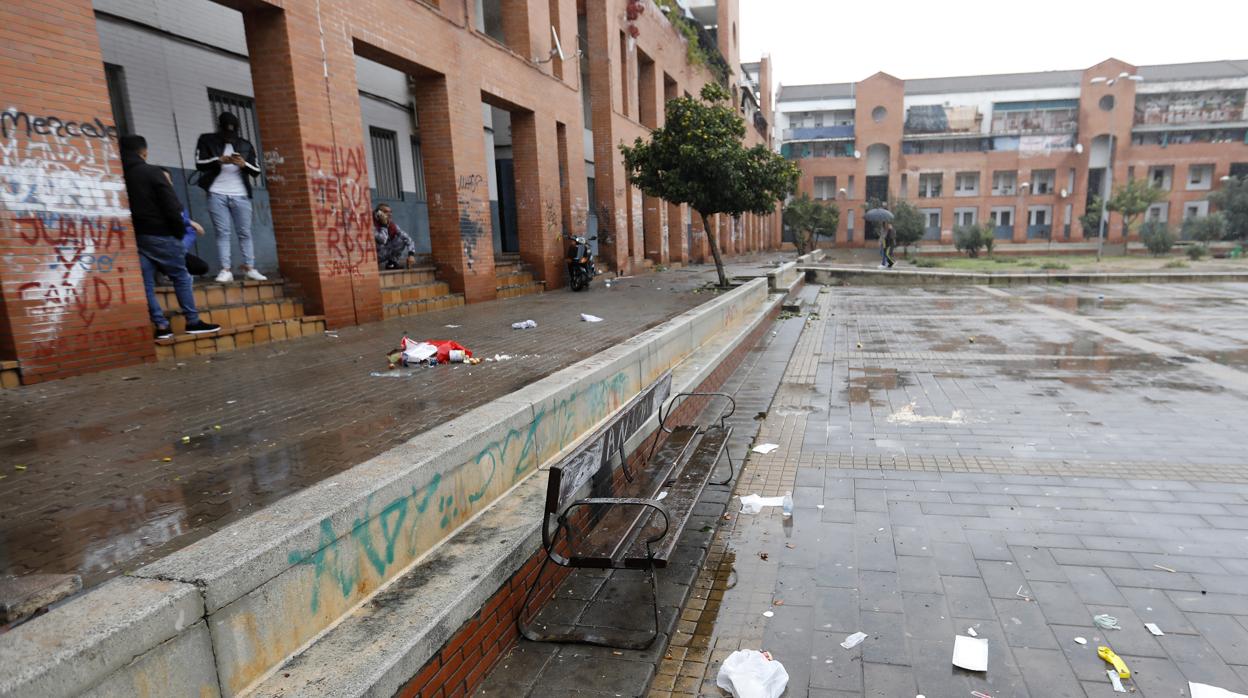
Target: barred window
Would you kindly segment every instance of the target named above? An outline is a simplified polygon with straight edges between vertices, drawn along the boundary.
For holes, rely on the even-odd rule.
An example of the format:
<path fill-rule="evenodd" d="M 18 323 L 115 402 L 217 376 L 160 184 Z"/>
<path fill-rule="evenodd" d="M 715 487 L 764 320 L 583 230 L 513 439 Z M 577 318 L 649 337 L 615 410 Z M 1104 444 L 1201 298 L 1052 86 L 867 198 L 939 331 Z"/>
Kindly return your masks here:
<path fill-rule="evenodd" d="M 402 199 L 401 181 L 397 145 L 397 135 L 395 131 L 370 126 L 370 136 L 373 158 L 373 165 L 376 187 L 379 197 L 385 199 Z"/>
<path fill-rule="evenodd" d="M 425 171 L 423 161 L 423 155 L 420 140 L 416 137 L 411 137 L 411 149 L 413 165 L 414 183 L 414 192 L 416 197 L 416 201 L 421 202 L 427 201 L 427 196 L 425 178 Z"/>
<path fill-rule="evenodd" d="M 263 152 L 259 137 L 258 123 L 256 118 L 255 103 L 253 98 L 224 91 L 208 88 L 208 96 L 212 114 L 212 123 L 215 130 L 220 113 L 227 112 L 233 113 L 238 119 L 240 124 L 240 137 L 250 142 L 255 150 L 257 162 L 260 166 L 262 172 L 257 179 L 256 186 L 263 188 L 265 183 Z"/>

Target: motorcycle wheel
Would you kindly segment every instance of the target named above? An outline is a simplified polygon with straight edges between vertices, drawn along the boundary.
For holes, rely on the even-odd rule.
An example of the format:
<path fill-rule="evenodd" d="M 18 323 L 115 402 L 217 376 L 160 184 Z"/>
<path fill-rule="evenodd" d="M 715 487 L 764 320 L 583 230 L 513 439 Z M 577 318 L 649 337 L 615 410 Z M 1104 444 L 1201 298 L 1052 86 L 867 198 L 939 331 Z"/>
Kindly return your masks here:
<path fill-rule="evenodd" d="M 571 288 L 574 292 L 578 292 L 584 289 L 586 285 L 585 275 L 583 271 L 579 269 L 574 269 L 571 276 L 570 283 Z"/>

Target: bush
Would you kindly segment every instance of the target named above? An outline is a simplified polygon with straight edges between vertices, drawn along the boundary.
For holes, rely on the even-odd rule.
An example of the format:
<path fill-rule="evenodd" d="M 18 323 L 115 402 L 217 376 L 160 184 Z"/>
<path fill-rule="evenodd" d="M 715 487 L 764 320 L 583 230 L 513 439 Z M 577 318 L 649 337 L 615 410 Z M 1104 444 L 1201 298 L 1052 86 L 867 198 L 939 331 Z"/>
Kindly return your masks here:
<path fill-rule="evenodd" d="M 1068 264 L 1060 262 L 1046 262 L 1039 267 L 1043 270 L 1067 270 L 1071 267 Z"/>
<path fill-rule="evenodd" d="M 1018 262 L 1016 266 L 1023 267 L 1034 267 L 1038 265 L 1038 261 L 1027 259 Z"/>
<path fill-rule="evenodd" d="M 1182 223 L 1182 230 L 1185 237 L 1204 243 L 1219 241 L 1226 237 L 1228 228 L 1226 215 L 1221 212 L 1216 212 L 1207 216 L 1188 218 Z"/>
<path fill-rule="evenodd" d="M 912 263 L 916 266 L 922 268 L 933 268 L 941 266 L 939 262 L 933 259 L 922 258 L 920 259 L 915 259 Z"/>
<path fill-rule="evenodd" d="M 988 255 L 992 254 L 995 244 L 992 226 L 988 224 L 980 225 L 958 226 L 954 228 L 954 236 L 955 248 L 960 251 L 964 251 L 972 258 L 979 257 L 979 249 L 984 249 Z"/>
<path fill-rule="evenodd" d="M 1189 259 L 1193 261 L 1197 261 L 1205 257 L 1209 253 L 1204 244 L 1200 244 L 1187 246 L 1186 253 Z"/>
<path fill-rule="evenodd" d="M 1169 269 L 1176 268 L 1188 268 L 1190 264 L 1180 259 L 1175 259 L 1168 262 L 1163 267 Z"/>
<path fill-rule="evenodd" d="M 1149 221 L 1141 227 L 1140 236 L 1150 253 L 1156 256 L 1162 256 L 1168 254 L 1175 244 L 1175 238 L 1164 222 L 1158 221 Z"/>

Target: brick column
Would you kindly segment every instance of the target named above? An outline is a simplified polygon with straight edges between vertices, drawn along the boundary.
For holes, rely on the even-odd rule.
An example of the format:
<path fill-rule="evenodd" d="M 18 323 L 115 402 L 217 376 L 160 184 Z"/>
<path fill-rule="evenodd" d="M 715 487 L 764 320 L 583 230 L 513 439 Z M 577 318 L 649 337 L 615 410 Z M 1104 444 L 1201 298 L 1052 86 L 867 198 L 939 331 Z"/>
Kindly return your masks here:
<path fill-rule="evenodd" d="M 642 256 L 656 264 L 665 264 L 668 258 L 665 242 L 664 225 L 663 221 L 665 204 L 661 199 L 655 197 L 643 196 L 643 245 Z"/>
<path fill-rule="evenodd" d="M 682 206 L 668 203 L 667 207 L 668 233 L 668 248 L 667 252 L 669 263 L 683 265 L 688 264 L 688 252 L 687 237 Z"/>
<path fill-rule="evenodd" d="M 353 50 L 345 20 L 336 6 L 325 4 L 318 16 L 315 3 L 288 3 L 284 10 L 251 10 L 244 15 L 261 138 L 267 151 L 277 153 L 281 159 L 268 176 L 279 265 L 283 276 L 299 284 L 310 312 L 324 314 L 330 327 L 381 320 L 382 308 L 375 245 L 372 236 L 371 203 Z"/>
<path fill-rule="evenodd" d="M 496 297 L 493 243 L 490 214 L 488 176 L 485 170 L 486 159 L 480 93 L 466 78 L 431 74 L 416 77 L 417 118 L 420 124 L 428 203 L 432 252 L 439 275 L 455 292 L 464 293 L 468 302 L 490 300 Z"/>
<path fill-rule="evenodd" d="M 709 253 L 707 242 L 707 235 L 702 218 L 697 211 L 692 211 L 691 219 L 693 230 L 693 238 L 689 253 L 691 262 L 698 263 L 704 263 L 708 261 Z"/>
<path fill-rule="evenodd" d="M 155 354 L 110 107 L 92 5 L 89 0 L 49 0 L 35 9 L 27 3 L 0 2 L 0 82 L 5 86 L 0 123 L 0 297 L 0 359 L 19 360 L 24 384 L 152 360 Z"/>
<path fill-rule="evenodd" d="M 512 112 L 512 140 L 516 185 L 518 235 L 521 257 L 534 271 L 540 280 L 547 281 L 549 287 L 557 287 L 561 281 L 563 265 L 560 254 L 563 230 L 558 156 L 559 148 L 556 125 L 553 119 L 539 117 L 532 112 Z"/>

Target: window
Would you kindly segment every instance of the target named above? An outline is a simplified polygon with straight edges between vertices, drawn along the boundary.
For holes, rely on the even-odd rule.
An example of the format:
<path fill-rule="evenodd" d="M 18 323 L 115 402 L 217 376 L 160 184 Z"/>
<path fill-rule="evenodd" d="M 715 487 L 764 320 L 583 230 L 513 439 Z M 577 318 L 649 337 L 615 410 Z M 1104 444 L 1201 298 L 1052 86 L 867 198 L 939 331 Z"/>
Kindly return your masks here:
<path fill-rule="evenodd" d="M 503 4 L 501 0 L 477 0 L 475 20 L 476 29 L 501 43 L 506 43 L 503 19 Z"/>
<path fill-rule="evenodd" d="M 1055 184 L 1055 170 L 1050 169 L 1046 170 L 1032 170 L 1032 192 L 1036 195 L 1048 195 L 1053 193 Z"/>
<path fill-rule="evenodd" d="M 922 212 L 924 219 L 924 225 L 927 230 L 939 230 L 941 223 L 941 209 L 923 209 Z"/>
<path fill-rule="evenodd" d="M 814 184 L 815 193 L 814 198 L 820 200 L 828 200 L 836 198 L 837 190 L 837 181 L 836 177 L 814 177 Z"/>
<path fill-rule="evenodd" d="M 908 196 L 908 189 L 909 185 L 907 172 L 900 175 L 900 184 L 898 194 L 898 199 L 906 199 Z"/>
<path fill-rule="evenodd" d="M 1038 206 L 1030 208 L 1029 215 L 1029 225 L 1035 227 L 1049 226 L 1051 222 L 1051 211 L 1049 206 Z"/>
<path fill-rule="evenodd" d="M 401 178 L 398 158 L 397 135 L 395 131 L 373 127 L 369 128 L 373 159 L 372 168 L 378 197 L 386 199 L 402 199 Z"/>
<path fill-rule="evenodd" d="M 977 209 L 973 208 L 959 208 L 954 210 L 954 220 L 955 226 L 971 226 L 976 224 L 977 220 Z"/>
<path fill-rule="evenodd" d="M 942 191 L 942 173 L 923 173 L 919 175 L 919 192 L 918 196 L 921 198 L 940 198 Z"/>
<path fill-rule="evenodd" d="M 1173 166 L 1155 166 L 1149 168 L 1149 182 L 1152 187 L 1163 190 L 1170 190 L 1172 187 Z"/>
<path fill-rule="evenodd" d="M 851 199 L 855 198 L 855 176 L 851 174 L 848 178 L 847 198 Z"/>
<path fill-rule="evenodd" d="M 855 212 L 852 208 L 847 211 L 847 230 L 852 233 L 855 227 Z"/>
<path fill-rule="evenodd" d="M 421 144 L 418 138 L 413 136 L 411 139 L 411 152 L 413 164 L 414 185 L 415 200 L 419 202 L 423 202 L 427 201 L 427 196 L 425 178 L 425 170 L 423 162 L 423 154 Z"/>
<path fill-rule="evenodd" d="M 1213 165 L 1191 165 L 1188 171 L 1189 172 L 1187 190 L 1207 190 L 1211 188 L 1213 177 Z"/>
<path fill-rule="evenodd" d="M 254 98 L 209 88 L 208 93 L 209 101 L 212 113 L 212 123 L 215 125 L 220 114 L 227 111 L 232 113 L 240 120 L 240 136 L 251 143 L 255 150 L 257 159 L 261 160 L 263 151 L 260 141 L 255 111 Z M 262 189 L 265 185 L 264 165 L 261 161 L 261 173 L 256 183 Z"/>
<path fill-rule="evenodd" d="M 1163 202 L 1151 205 L 1147 211 L 1145 220 L 1151 222 L 1165 222 L 1168 218 L 1168 203 Z"/>
<path fill-rule="evenodd" d="M 104 67 L 113 120 L 119 135 L 126 135 L 134 133 L 123 66 L 105 63 Z"/>
<path fill-rule="evenodd" d="M 1014 211 L 1012 207 L 999 207 L 991 210 L 990 215 L 990 219 L 994 227 L 1001 228 L 1011 228 L 1013 225 L 1013 213 Z"/>
<path fill-rule="evenodd" d="M 978 195 L 979 177 L 979 172 L 958 172 L 955 177 L 955 196 L 973 196 Z"/>
<path fill-rule="evenodd" d="M 1016 194 L 1017 188 L 1017 171 L 994 171 L 993 178 L 992 194 L 998 196 L 1007 196 Z"/>
<path fill-rule="evenodd" d="M 1201 218 L 1208 215 L 1208 201 L 1195 201 L 1186 203 L 1184 210 L 1184 219 Z"/>

